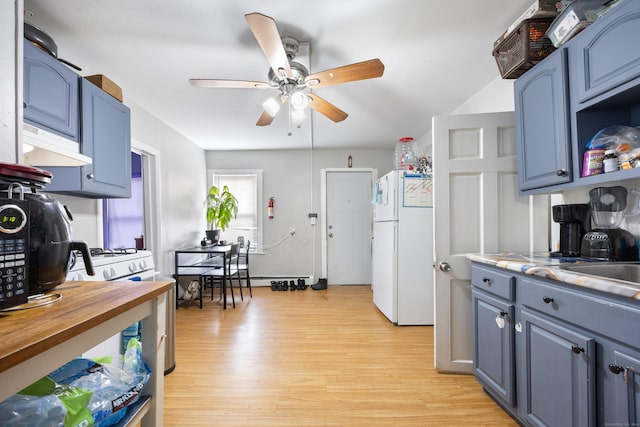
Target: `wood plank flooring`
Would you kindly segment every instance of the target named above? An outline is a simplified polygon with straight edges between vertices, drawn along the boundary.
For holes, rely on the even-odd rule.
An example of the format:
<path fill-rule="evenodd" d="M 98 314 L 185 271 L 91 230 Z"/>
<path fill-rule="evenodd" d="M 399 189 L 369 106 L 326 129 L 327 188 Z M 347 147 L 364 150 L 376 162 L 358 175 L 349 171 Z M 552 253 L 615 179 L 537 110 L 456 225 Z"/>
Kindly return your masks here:
<path fill-rule="evenodd" d="M 515 422 L 485 394 L 472 375 L 438 374 L 433 367 L 433 326 L 394 326 L 373 306 L 370 286 L 330 286 L 328 290 L 273 292 L 267 287 L 254 288 L 253 296 L 224 311 L 219 302 L 206 300 L 202 310 L 195 304 L 178 309 L 176 314 L 176 369 L 165 378 L 164 420 L 166 426 L 429 426 L 518 426 Z"/>

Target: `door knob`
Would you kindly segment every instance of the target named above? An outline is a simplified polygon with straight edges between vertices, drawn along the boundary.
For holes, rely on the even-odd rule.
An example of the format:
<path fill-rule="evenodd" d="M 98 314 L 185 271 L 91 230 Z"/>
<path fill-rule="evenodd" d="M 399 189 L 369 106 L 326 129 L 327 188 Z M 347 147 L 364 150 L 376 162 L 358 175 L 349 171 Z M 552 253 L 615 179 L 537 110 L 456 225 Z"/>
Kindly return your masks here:
<path fill-rule="evenodd" d="M 445 262 L 441 262 L 438 266 L 441 271 L 446 272 L 450 271 L 451 269 L 451 267 L 449 263 Z"/>

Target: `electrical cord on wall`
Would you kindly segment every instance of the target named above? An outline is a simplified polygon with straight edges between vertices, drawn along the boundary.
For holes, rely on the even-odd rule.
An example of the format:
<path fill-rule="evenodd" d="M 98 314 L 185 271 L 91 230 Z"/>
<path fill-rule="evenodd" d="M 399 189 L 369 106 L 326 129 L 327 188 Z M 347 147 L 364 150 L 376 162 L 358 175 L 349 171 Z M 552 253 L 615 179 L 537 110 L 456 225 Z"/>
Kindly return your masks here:
<path fill-rule="evenodd" d="M 289 239 L 292 239 L 295 234 L 295 230 L 291 230 L 286 234 L 288 235 L 284 236 L 274 243 L 270 245 L 266 245 L 262 247 L 265 252 L 269 250 L 278 246 L 284 242 Z"/>

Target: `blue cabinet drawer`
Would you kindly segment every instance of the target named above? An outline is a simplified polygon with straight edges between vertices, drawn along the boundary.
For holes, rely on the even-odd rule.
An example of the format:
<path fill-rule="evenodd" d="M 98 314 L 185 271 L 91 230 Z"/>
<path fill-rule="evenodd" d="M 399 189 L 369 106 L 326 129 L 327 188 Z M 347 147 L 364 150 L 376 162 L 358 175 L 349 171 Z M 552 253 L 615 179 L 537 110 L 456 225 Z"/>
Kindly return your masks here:
<path fill-rule="evenodd" d="M 540 280 L 523 278 L 518 281 L 518 299 L 523 305 L 567 322 L 598 333 L 608 337 L 640 347 L 640 304 L 636 307 L 632 306 L 638 302 L 632 299 L 628 305 L 601 297 L 581 293 L 579 289 L 572 287 L 571 289 L 546 283 Z"/>
<path fill-rule="evenodd" d="M 577 71 L 572 77 L 576 79 L 572 89 L 572 97 L 581 103 L 615 88 L 640 76 L 640 44 L 638 38 L 640 31 L 640 3 L 636 0 L 627 0 L 620 5 L 612 9 L 592 25 L 584 30 L 573 42 L 568 44 L 570 51 L 570 66 Z"/>
<path fill-rule="evenodd" d="M 474 265 L 472 269 L 472 285 L 477 288 L 510 301 L 515 301 L 515 284 L 516 280 L 514 275 L 507 270 L 499 269 L 492 269 L 481 266 Z"/>

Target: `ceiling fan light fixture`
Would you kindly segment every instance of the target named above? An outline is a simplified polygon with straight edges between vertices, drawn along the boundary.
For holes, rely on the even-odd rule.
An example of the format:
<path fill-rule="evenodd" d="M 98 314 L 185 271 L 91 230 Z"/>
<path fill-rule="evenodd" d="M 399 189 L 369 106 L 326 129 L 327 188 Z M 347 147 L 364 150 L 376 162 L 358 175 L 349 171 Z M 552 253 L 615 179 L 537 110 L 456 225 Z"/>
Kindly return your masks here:
<path fill-rule="evenodd" d="M 293 93 L 290 98 L 291 105 L 295 111 L 303 111 L 309 104 L 309 100 L 307 96 L 303 93 L 298 91 Z"/>
<path fill-rule="evenodd" d="M 276 97 L 272 97 L 267 99 L 261 104 L 266 112 L 272 116 L 274 116 L 279 112 L 281 104 Z"/>
<path fill-rule="evenodd" d="M 294 125 L 298 126 L 303 122 L 306 117 L 304 110 L 300 110 L 292 109 L 290 113 L 290 117 L 291 121 Z"/>

